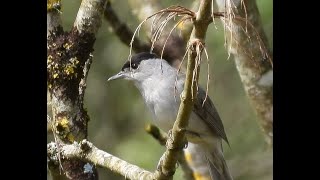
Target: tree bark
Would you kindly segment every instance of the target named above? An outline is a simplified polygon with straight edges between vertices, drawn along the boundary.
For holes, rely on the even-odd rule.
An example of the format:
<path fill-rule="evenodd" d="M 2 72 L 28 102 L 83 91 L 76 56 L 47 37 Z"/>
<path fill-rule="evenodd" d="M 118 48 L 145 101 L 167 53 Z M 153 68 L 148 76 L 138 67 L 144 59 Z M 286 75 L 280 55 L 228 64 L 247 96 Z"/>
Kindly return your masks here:
<path fill-rule="evenodd" d="M 101 22 L 105 0 L 83 0 L 79 9 L 73 28 L 70 32 L 64 32 L 61 23 L 59 12 L 53 9 L 48 9 L 47 16 L 49 20 L 47 26 L 47 76 L 47 82 L 48 88 L 51 98 L 53 126 L 54 133 L 57 137 L 58 145 L 63 144 L 69 144 L 75 141 L 80 141 L 87 138 L 87 129 L 89 118 L 86 111 L 83 107 L 83 100 L 86 78 L 92 59 L 93 46 L 95 41 L 95 35 L 101 25 Z M 96 169 L 92 164 L 92 171 L 85 171 L 86 162 L 76 159 L 72 159 L 62 162 L 62 167 L 67 178 L 70 179 L 98 179 L 98 175 Z"/>
<path fill-rule="evenodd" d="M 269 145 L 273 146 L 273 68 L 272 70 L 273 60 L 270 48 L 260 19 L 260 15 L 255 0 L 250 0 L 244 1 L 240 0 L 216 0 L 220 12 L 226 12 L 223 21 L 225 25 L 229 53 L 233 54 L 236 65 L 238 71 L 247 95 L 253 107 L 259 118 L 262 129 L 266 136 L 266 140 Z M 233 10 L 234 15 L 231 14 Z"/>

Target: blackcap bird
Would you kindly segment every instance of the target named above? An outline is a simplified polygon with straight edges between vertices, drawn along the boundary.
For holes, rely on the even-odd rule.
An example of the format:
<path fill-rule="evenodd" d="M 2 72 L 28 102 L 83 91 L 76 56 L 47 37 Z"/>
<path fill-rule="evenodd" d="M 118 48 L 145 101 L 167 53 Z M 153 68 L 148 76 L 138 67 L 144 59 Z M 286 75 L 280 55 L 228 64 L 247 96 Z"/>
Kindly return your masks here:
<path fill-rule="evenodd" d="M 178 111 L 180 103 L 180 95 L 183 91 L 185 78 L 186 78 L 184 73 L 179 72 L 166 61 L 152 53 L 144 52 L 132 56 L 131 61 L 126 62 L 119 73 L 109 78 L 108 81 L 119 79 L 124 79 L 132 81 L 139 90 L 147 107 L 148 107 L 153 117 L 155 124 L 163 130 L 167 132 L 173 127 Z M 186 136 L 188 143 L 192 143 L 196 146 L 199 146 L 203 153 L 207 160 L 211 177 L 215 180 L 232 180 L 232 177 L 229 171 L 223 155 L 222 140 L 224 140 L 229 144 L 222 122 L 217 111 L 209 97 L 205 101 L 206 93 L 201 87 L 199 87 L 196 100 L 194 104 L 193 110 L 190 116 L 188 127 L 186 129 Z"/>

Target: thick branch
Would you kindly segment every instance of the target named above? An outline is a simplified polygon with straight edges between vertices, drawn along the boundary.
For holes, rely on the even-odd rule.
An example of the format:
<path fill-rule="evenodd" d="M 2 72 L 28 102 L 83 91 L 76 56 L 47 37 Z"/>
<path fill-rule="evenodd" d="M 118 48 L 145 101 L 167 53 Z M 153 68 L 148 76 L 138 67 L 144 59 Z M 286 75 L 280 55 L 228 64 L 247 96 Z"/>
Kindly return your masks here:
<path fill-rule="evenodd" d="M 85 83 L 91 60 L 91 54 L 93 50 L 93 46 L 95 41 L 95 35 L 101 25 L 101 21 L 105 0 L 83 0 L 80 7 L 75 23 L 75 27 L 69 32 L 63 32 L 61 27 L 56 33 L 52 33 L 47 39 L 48 44 L 47 59 L 47 78 L 48 88 L 51 98 L 53 126 L 54 134 L 58 143 L 63 144 L 81 140 L 87 138 L 87 129 L 89 117 L 86 111 L 83 107 L 83 99 L 85 88 Z M 97 179 L 98 175 L 94 166 L 90 172 L 85 173 L 81 169 L 86 163 L 78 160 L 68 160 L 62 162 L 62 167 L 67 178 L 72 179 Z M 58 22 L 53 20 L 51 22 Z"/>
<path fill-rule="evenodd" d="M 61 147 L 62 151 L 61 150 L 62 161 L 72 159 L 79 159 L 83 161 L 89 162 L 96 165 L 96 166 L 111 170 L 112 171 L 125 177 L 126 178 L 136 180 L 141 179 L 146 180 L 150 180 L 154 179 L 154 175 L 150 172 L 143 169 L 137 166 L 131 164 L 108 153 L 101 150 L 96 147 L 91 143 L 86 140 L 82 140 L 79 144 L 75 142 L 73 144 L 65 145 Z M 55 143 L 49 143 L 47 146 L 47 152 L 49 160 L 57 163 L 56 152 L 57 154 L 57 147 Z M 84 172 L 86 167 L 81 167 Z M 90 169 L 87 164 L 86 170 Z"/>
<path fill-rule="evenodd" d="M 190 37 L 189 44 L 189 48 L 187 70 L 185 82 L 183 91 L 181 97 L 181 101 L 177 117 L 172 130 L 172 137 L 168 138 L 167 145 L 167 149 L 164 154 L 162 164 L 159 175 L 158 179 L 171 179 L 175 171 L 175 167 L 178 157 L 182 150 L 185 144 L 185 130 L 188 125 L 189 118 L 192 110 L 195 98 L 196 98 L 198 77 L 193 78 L 194 71 L 197 71 L 198 75 L 200 68 L 196 68 L 196 57 L 200 57 L 202 51 L 196 51 L 197 47 L 199 47 L 199 44 L 204 44 L 204 40 L 207 28 L 210 22 L 211 8 L 211 0 L 202 0 L 199 7 L 196 18 L 194 20 L 194 26 Z"/>
<path fill-rule="evenodd" d="M 241 0 L 233 0 L 233 1 L 237 8 L 232 9 L 236 16 L 232 19 L 224 18 L 224 22 L 227 30 L 228 43 L 230 52 L 234 55 L 235 63 L 244 87 L 254 109 L 259 116 L 262 128 L 266 135 L 267 142 L 272 146 L 273 142 L 273 93 L 272 60 L 271 50 L 270 50 L 266 36 L 263 30 L 263 27 L 260 19 L 260 15 L 255 0 L 244 1 L 245 8 L 241 3 Z M 224 0 L 216 0 L 220 11 L 225 11 Z"/>
<path fill-rule="evenodd" d="M 82 0 L 81 5 L 78 12 L 74 25 L 80 33 L 83 31 L 90 33 L 96 34 L 102 23 L 102 18 L 104 6 L 106 2 L 106 0 Z"/>

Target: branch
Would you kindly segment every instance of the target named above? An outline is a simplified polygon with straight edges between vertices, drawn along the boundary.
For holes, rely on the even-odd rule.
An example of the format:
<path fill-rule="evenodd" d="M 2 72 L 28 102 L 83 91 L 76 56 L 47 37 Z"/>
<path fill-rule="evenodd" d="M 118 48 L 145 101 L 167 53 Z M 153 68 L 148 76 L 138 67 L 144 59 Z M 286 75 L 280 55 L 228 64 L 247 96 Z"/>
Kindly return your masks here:
<path fill-rule="evenodd" d="M 110 1 L 107 1 L 106 7 L 104 12 L 104 16 L 105 18 L 110 24 L 112 28 L 115 33 L 123 43 L 129 46 L 131 38 L 132 38 L 133 34 L 133 33 L 125 23 L 121 22 L 121 21 L 114 10 L 113 9 Z M 142 42 L 137 38 L 135 37 L 133 45 L 133 50 L 136 52 L 140 52 L 149 51 L 151 46 L 149 45 L 151 44 L 146 44 Z"/>
<path fill-rule="evenodd" d="M 272 68 L 273 60 L 266 36 L 263 30 L 263 27 L 260 19 L 260 15 L 255 1 L 231 0 L 234 4 L 230 5 L 230 0 L 217 0 L 217 4 L 219 8 L 219 11 L 226 11 L 225 18 L 222 18 L 225 25 L 227 38 L 229 47 L 228 51 L 234 55 L 235 63 L 247 95 L 253 107 L 261 121 L 259 121 L 265 134 L 267 143 L 272 146 L 273 142 L 273 93 L 272 95 L 273 87 L 273 73 Z M 235 14 L 233 16 L 229 15 L 233 13 Z M 227 5 L 225 10 L 225 2 Z"/>
<path fill-rule="evenodd" d="M 199 9 L 194 20 L 194 26 L 190 37 L 188 49 L 188 60 L 186 77 L 183 91 L 181 97 L 181 101 L 177 117 L 172 130 L 172 136 L 168 138 L 166 151 L 163 156 L 163 160 L 161 164 L 161 167 L 158 179 L 171 179 L 175 171 L 175 166 L 178 159 L 179 154 L 182 150 L 185 144 L 185 130 L 188 125 L 189 118 L 192 110 L 195 98 L 196 98 L 197 90 L 198 75 L 200 70 L 200 66 L 196 66 L 196 58 L 200 58 L 203 47 L 205 37 L 207 28 L 210 23 L 211 15 L 211 0 L 202 0 L 200 4 Z M 196 78 L 193 74 L 197 74 Z"/>
<path fill-rule="evenodd" d="M 111 170 L 113 172 L 121 175 L 127 178 L 137 180 L 139 179 L 150 180 L 154 179 L 154 175 L 150 172 L 143 169 L 137 166 L 131 164 L 108 153 L 101 150 L 96 147 L 90 142 L 86 140 L 82 140 L 80 143 L 74 142 L 73 144 L 65 145 L 61 147 L 61 151 L 62 161 L 73 159 L 79 159 L 94 164 L 99 167 Z M 56 156 L 58 150 L 56 144 L 52 142 L 47 145 L 47 155 L 49 159 L 52 163 L 58 163 Z M 88 164 L 87 167 L 81 167 L 83 171 L 90 170 L 90 166 Z"/>
<path fill-rule="evenodd" d="M 145 127 L 146 132 L 149 134 L 161 144 L 159 145 L 165 145 L 167 140 L 167 134 L 163 132 L 157 127 L 155 125 L 149 124 Z"/>
<path fill-rule="evenodd" d="M 81 34 L 82 31 L 86 31 L 87 33 L 91 33 L 96 34 L 102 23 L 102 18 L 104 6 L 106 2 L 106 0 L 82 0 L 74 25 Z"/>

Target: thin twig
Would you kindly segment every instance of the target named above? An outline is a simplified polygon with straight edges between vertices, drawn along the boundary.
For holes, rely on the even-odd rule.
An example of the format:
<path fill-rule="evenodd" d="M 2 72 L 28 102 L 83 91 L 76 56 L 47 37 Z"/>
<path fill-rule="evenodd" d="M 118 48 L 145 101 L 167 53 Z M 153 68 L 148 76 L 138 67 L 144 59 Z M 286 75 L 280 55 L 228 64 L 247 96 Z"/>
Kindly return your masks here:
<path fill-rule="evenodd" d="M 155 125 L 149 124 L 145 127 L 146 132 L 152 136 L 152 137 L 158 141 L 160 145 L 165 145 L 166 143 L 167 138 L 167 134 L 163 132 L 157 127 Z"/>

